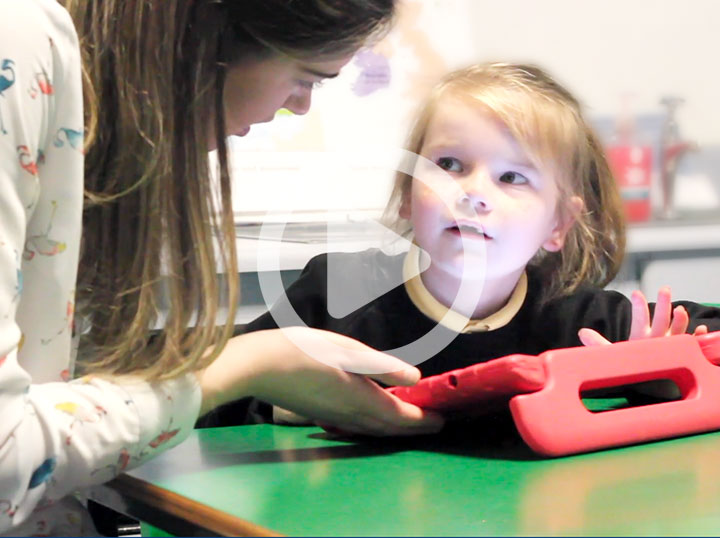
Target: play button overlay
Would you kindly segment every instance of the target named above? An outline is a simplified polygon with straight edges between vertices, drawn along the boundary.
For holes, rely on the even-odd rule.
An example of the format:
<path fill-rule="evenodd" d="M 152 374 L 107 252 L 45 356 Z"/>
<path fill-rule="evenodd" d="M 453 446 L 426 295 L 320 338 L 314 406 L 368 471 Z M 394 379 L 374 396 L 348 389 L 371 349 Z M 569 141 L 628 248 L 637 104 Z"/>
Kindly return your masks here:
<path fill-rule="evenodd" d="M 261 294 L 277 325 L 298 348 L 318 361 L 345 371 L 362 374 L 381 374 L 390 372 L 387 361 L 379 360 L 377 352 L 348 348 L 347 341 L 328 333 L 329 337 L 322 337 L 322 333 L 303 330 L 307 326 L 295 310 L 287 297 L 281 275 L 281 254 L 283 242 L 303 242 L 297 237 L 298 230 L 304 227 L 307 233 L 307 223 L 299 226 L 288 211 L 266 213 L 258 238 L 257 271 Z M 352 169 L 359 167 L 365 172 L 379 173 L 398 172 L 408 175 L 425 184 L 445 205 L 450 216 L 456 219 L 477 217 L 472 210 L 456 216 L 457 202 L 466 196 L 456 181 L 447 173 L 423 157 L 404 150 L 375 151 L 364 154 L 317 154 L 319 161 L 304 155 L 302 163 L 310 168 L 301 171 L 301 175 L 320 174 L 323 167 L 330 168 L 333 178 L 352 178 Z M 347 257 L 329 255 L 327 271 L 327 311 L 330 316 L 340 320 L 426 270 L 431 262 L 430 257 L 418 248 L 420 253 L 416 271 L 411 274 L 403 274 L 402 267 L 347 267 Z M 395 349 L 378 350 L 396 357 L 412 365 L 417 365 L 436 355 L 451 343 L 458 334 L 447 328 L 450 317 L 455 318 L 462 305 L 475 305 L 482 294 L 485 266 L 478 262 L 478 247 L 469 245 L 465 250 L 465 241 L 462 237 L 463 251 L 473 252 L 473 262 L 465 265 L 456 298 L 444 318 L 425 334 L 414 341 Z M 316 235 L 313 246 L 315 253 L 361 252 L 376 247 L 390 256 L 409 251 L 412 242 L 376 221 L 367 219 L 360 224 L 363 228 L 358 241 L 357 224 L 329 218 L 325 223 L 314 221 Z"/>
<path fill-rule="evenodd" d="M 419 256 L 426 263 L 418 265 L 418 270 L 410 274 L 402 274 L 405 272 L 389 269 L 384 272 L 389 278 L 349 281 L 345 266 L 338 261 L 338 257 L 330 255 L 328 258 L 327 279 L 327 309 L 329 314 L 337 319 L 343 318 L 355 311 L 383 296 L 388 292 L 424 271 L 429 267 L 429 256 Z M 366 221 L 363 227 L 363 232 L 370 238 L 377 238 L 378 243 L 375 247 L 387 252 L 388 245 L 402 252 L 408 251 L 411 245 L 410 241 L 376 221 Z M 343 223 L 334 222 L 328 222 L 328 238 L 339 237 L 346 227 Z M 334 245 L 328 242 L 328 252 L 339 252 L 343 245 Z"/>

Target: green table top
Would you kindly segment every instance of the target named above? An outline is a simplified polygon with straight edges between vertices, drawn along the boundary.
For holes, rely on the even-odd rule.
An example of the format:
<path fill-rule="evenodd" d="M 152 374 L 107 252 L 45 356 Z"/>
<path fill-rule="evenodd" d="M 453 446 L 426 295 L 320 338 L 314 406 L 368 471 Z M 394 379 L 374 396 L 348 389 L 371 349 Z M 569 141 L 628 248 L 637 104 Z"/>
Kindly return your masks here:
<path fill-rule="evenodd" d="M 350 442 L 330 439 L 318 428 L 262 425 L 198 430 L 183 444 L 128 474 L 279 533 L 290 535 L 420 536 L 465 535 L 720 535 L 720 432 L 556 459 L 541 459 L 516 439 L 485 442 L 487 431 L 469 429 L 466 435 L 440 435 L 422 438 Z"/>

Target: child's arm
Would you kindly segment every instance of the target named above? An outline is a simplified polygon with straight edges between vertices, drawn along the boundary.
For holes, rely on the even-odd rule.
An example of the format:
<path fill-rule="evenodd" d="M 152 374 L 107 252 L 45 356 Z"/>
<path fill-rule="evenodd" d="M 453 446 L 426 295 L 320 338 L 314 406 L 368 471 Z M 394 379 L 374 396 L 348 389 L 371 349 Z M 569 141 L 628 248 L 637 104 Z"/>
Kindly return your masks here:
<path fill-rule="evenodd" d="M 687 331 L 690 324 L 690 316 L 685 306 L 679 305 L 673 306 L 671 300 L 671 289 L 667 286 L 659 289 L 657 301 L 651 317 L 648 303 L 643 293 L 637 289 L 631 296 L 632 308 L 632 319 L 628 340 L 683 334 Z M 612 343 L 597 331 L 587 328 L 581 328 L 578 335 L 582 344 L 587 346 L 609 344 Z M 708 328 L 706 324 L 696 324 L 693 334 L 698 335 L 708 333 Z"/>
<path fill-rule="evenodd" d="M 648 303 L 643 293 L 637 289 L 631 296 L 632 308 L 632 318 L 630 332 L 628 340 L 677 335 L 687 332 L 690 322 L 690 316 L 686 307 L 679 304 L 673 307 L 671 300 L 671 290 L 667 286 L 660 289 L 652 317 Z M 655 381 L 635 385 L 636 390 L 640 393 L 665 399 L 674 399 L 680 396 L 677 386 L 673 383 L 661 381 Z M 579 331 L 578 335 L 583 345 L 588 346 L 612 344 L 609 340 L 593 329 L 584 328 Z M 694 335 L 707 334 L 708 326 L 703 323 L 698 325 L 696 317 Z M 695 315 L 706 316 L 705 308 L 698 305 L 687 303 Z M 717 324 L 718 320 L 708 319 L 710 324 Z M 720 311 L 715 313 L 717 318 Z"/>

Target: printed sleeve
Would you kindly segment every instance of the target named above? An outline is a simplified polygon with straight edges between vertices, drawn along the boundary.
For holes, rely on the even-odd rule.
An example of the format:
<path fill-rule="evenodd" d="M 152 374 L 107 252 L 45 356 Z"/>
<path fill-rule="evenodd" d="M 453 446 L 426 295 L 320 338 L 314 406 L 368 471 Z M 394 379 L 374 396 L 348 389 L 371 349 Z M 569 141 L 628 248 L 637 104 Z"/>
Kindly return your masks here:
<path fill-rule="evenodd" d="M 0 410 L 0 534 L 27 520 L 34 509 L 48 506 L 76 489 L 107 480 L 181 441 L 191 430 L 200 408 L 200 389 L 193 373 L 171 381 L 153 384 L 130 380 L 113 382 L 95 377 L 67 382 L 72 376 L 71 333 L 74 309 L 74 294 L 80 238 L 83 188 L 82 99 L 78 42 L 70 17 L 56 0 L 1 0 L 0 5 Z M 46 526 L 42 533 L 53 533 Z"/>

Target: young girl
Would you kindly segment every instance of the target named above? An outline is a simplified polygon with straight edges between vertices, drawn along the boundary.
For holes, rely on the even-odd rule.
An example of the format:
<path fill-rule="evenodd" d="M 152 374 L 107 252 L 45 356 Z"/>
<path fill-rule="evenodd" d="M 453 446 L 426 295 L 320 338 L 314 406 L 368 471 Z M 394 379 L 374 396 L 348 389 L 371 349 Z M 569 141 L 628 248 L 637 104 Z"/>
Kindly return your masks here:
<path fill-rule="evenodd" d="M 620 199 L 601 145 L 569 92 L 536 66 L 486 63 L 452 73 L 438 85 L 421 110 L 411 134 L 408 149 L 414 156 L 414 174 L 398 173 L 388 208 L 399 228 L 414 231 L 414 245 L 406 255 L 389 256 L 376 249 L 361 253 L 324 255 L 311 260 L 286 295 L 271 311 L 248 325 L 248 332 L 276 326 L 293 309 L 308 326 L 332 330 L 358 339 L 375 348 L 385 350 L 418 365 L 425 377 L 515 353 L 538 354 L 549 349 L 581 345 L 590 344 L 648 336 L 720 329 L 720 310 L 689 303 L 676 303 L 671 313 L 669 289 L 661 291 L 652 322 L 643 294 L 634 294 L 632 302 L 619 293 L 601 289 L 616 275 L 623 254 L 625 235 Z M 382 282 L 396 282 L 402 272 L 404 284 L 338 319 L 328 313 L 329 292 L 336 304 L 360 288 L 382 289 Z M 438 327 L 446 333 L 445 346 L 436 350 L 408 347 Z M 219 410 L 212 424 L 233 423 L 244 418 L 246 402 Z M 329 287 L 328 283 L 341 278 L 342 284 Z"/>
<path fill-rule="evenodd" d="M 0 0 L 0 411 L 0 533 L 57 535 L 93 532 L 76 503 L 65 495 L 79 487 L 107 480 L 184 439 L 202 410 L 248 394 L 366 434 L 413 433 L 437 430 L 442 420 L 388 395 L 370 379 L 331 368 L 304 354 L 278 330 L 229 339 L 237 294 L 236 278 L 227 279 L 228 291 L 221 286 L 216 265 L 235 273 L 234 234 L 224 139 L 231 134 L 246 135 L 252 124 L 270 120 L 281 106 L 301 115 L 309 109 L 313 83 L 335 75 L 367 38 L 386 28 L 393 15 L 394 0 L 319 0 L 162 0 L 68 0 L 65 4 L 76 21 L 85 61 L 87 139 L 84 147 L 80 49 L 71 17 L 55 0 Z M 341 340 L 350 362 L 360 355 L 388 375 L 371 376 L 385 382 L 413 383 L 420 375 L 414 368 L 347 338 Z M 152 341 L 148 335 L 159 309 L 155 285 L 164 285 L 170 303 L 165 329 Z M 77 303 L 83 378 L 72 382 L 71 333 Z M 208 148 L 220 151 L 219 192 L 210 180 Z M 219 296 L 231 297 L 227 324 L 216 326 Z M 328 334 L 306 328 L 298 336 L 316 343 L 325 343 Z M 83 157 L 85 153 L 86 211 L 83 216 Z"/>

